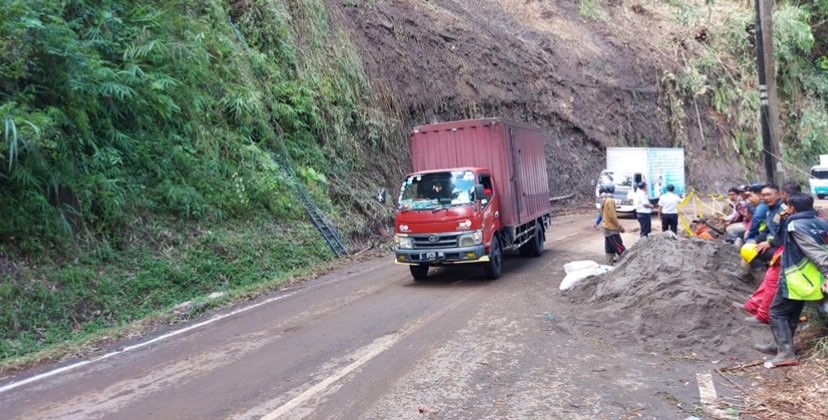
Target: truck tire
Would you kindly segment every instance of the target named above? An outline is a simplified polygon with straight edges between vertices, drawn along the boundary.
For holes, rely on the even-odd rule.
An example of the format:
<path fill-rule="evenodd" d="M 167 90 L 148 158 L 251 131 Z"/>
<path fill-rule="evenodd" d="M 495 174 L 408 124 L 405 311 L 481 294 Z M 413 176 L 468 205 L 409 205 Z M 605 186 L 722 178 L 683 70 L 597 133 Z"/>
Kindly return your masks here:
<path fill-rule="evenodd" d="M 818 199 L 825 199 L 826 195 L 824 194 L 817 194 Z"/>
<path fill-rule="evenodd" d="M 528 242 L 520 247 L 519 251 L 522 256 L 526 256 L 539 257 L 543 253 L 544 243 L 542 227 L 541 223 L 536 223 L 535 233 L 532 239 Z"/>
<path fill-rule="evenodd" d="M 411 265 L 409 266 L 411 274 L 415 281 L 421 281 L 426 279 L 428 274 L 429 268 L 428 264 L 421 264 L 417 265 Z"/>
<path fill-rule="evenodd" d="M 484 272 L 488 278 L 493 280 L 500 277 L 502 269 L 502 254 L 498 237 L 494 235 L 491 248 L 489 255 L 489 260 L 484 267 Z"/>

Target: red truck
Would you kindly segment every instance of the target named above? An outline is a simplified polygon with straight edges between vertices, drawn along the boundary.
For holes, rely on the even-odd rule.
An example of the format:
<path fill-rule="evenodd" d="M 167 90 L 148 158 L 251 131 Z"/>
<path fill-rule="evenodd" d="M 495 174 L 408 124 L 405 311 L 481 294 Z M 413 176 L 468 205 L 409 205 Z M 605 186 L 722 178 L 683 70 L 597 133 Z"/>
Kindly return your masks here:
<path fill-rule="evenodd" d="M 403 180 L 397 205 L 395 229 L 395 246 L 396 263 L 408 265 L 414 280 L 426 279 L 430 267 L 469 263 L 482 264 L 488 277 L 494 279 L 501 275 L 503 251 L 518 250 L 523 256 L 540 256 L 543 251 L 546 230 L 550 219 L 550 199 L 543 138 L 540 130 L 493 118 L 440 123 L 416 127 L 411 134 L 411 151 L 413 172 Z"/>

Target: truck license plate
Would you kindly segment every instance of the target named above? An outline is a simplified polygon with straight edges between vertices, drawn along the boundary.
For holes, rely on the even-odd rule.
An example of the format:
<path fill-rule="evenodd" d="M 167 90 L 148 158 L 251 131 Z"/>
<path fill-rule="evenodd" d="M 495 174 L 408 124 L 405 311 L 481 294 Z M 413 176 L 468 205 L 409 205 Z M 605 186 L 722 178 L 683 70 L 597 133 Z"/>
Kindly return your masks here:
<path fill-rule="evenodd" d="M 427 261 L 444 258 L 444 253 L 442 252 L 427 252 L 425 253 L 421 253 L 420 255 L 420 259 L 423 260 L 429 260 Z"/>

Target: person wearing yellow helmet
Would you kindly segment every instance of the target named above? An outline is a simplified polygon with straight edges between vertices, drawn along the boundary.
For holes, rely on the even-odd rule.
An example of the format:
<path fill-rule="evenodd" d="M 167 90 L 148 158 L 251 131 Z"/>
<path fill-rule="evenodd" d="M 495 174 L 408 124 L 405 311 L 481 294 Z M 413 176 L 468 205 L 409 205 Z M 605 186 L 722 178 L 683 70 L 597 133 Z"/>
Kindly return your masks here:
<path fill-rule="evenodd" d="M 743 304 L 736 302 L 731 303 L 734 307 L 749 314 L 744 321 L 767 324 L 771 322 L 770 308 L 778 289 L 781 268 L 781 257 L 784 251 L 784 240 L 775 241 L 776 246 L 772 247 L 766 242 L 759 243 L 749 242 L 742 247 L 741 252 L 743 259 L 749 264 L 753 265 L 762 264 L 764 274 L 762 282 L 747 302 Z M 792 181 L 787 181 L 781 189 L 778 199 L 772 197 L 775 186 L 763 186 L 762 191 L 769 200 L 765 200 L 766 205 L 770 201 L 777 204 L 778 210 L 784 210 L 787 205 L 787 201 L 792 194 L 799 192 L 800 186 Z M 784 221 L 784 213 L 780 212 L 774 217 L 774 221 L 767 220 L 763 230 L 773 229 L 773 234 L 767 233 L 768 236 L 777 236 L 784 239 L 784 235 L 780 235 L 779 228 Z M 768 349 L 762 346 L 757 346 L 758 350 L 768 352 Z M 768 262 L 768 267 L 764 271 L 764 262 Z"/>
<path fill-rule="evenodd" d="M 745 262 L 749 264 L 755 259 L 758 254 L 758 245 L 755 243 L 748 243 L 741 246 L 740 253 Z"/>

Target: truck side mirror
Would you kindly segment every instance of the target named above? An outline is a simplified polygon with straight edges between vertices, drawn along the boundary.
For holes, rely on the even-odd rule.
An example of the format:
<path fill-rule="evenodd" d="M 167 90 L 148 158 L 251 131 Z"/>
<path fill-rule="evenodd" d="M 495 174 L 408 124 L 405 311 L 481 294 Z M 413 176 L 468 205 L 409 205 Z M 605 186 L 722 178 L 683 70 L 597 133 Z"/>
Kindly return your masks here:
<path fill-rule="evenodd" d="M 475 200 L 480 201 L 478 200 L 482 200 L 485 197 L 484 186 L 480 184 L 476 184 L 475 187 L 474 191 L 475 195 Z"/>
<path fill-rule="evenodd" d="M 387 193 L 385 189 L 381 187 L 378 191 L 378 194 L 376 198 L 379 203 L 384 204 L 385 204 L 386 200 Z"/>

